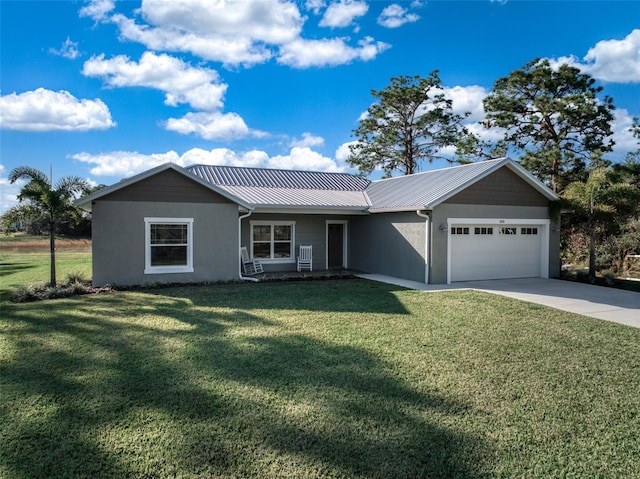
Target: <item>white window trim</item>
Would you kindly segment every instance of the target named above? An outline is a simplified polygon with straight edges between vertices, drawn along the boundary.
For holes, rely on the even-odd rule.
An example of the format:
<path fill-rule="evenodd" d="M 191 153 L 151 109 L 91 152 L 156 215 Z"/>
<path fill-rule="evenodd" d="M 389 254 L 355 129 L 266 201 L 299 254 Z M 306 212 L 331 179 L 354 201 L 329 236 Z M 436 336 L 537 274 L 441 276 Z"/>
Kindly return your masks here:
<path fill-rule="evenodd" d="M 194 218 L 150 217 L 144 217 L 145 227 L 145 267 L 144 274 L 186 273 L 190 273 L 194 272 L 193 261 L 193 228 Z M 187 265 L 165 266 L 151 266 L 151 224 L 187 224 Z"/>
<path fill-rule="evenodd" d="M 539 229 L 541 254 L 540 265 L 540 277 L 545 278 L 549 278 L 549 251 L 550 223 L 550 219 L 517 219 L 509 218 L 505 219 L 485 218 L 447 218 L 447 232 L 451 229 L 453 225 L 495 225 L 500 226 L 519 225 L 536 225 Z M 451 285 L 451 235 L 447 233 L 447 273 L 446 283 Z"/>
<path fill-rule="evenodd" d="M 250 249 L 251 255 L 253 258 L 254 245 L 253 230 L 253 226 L 272 226 L 271 231 L 271 237 L 270 241 L 271 247 L 271 256 L 273 253 L 273 246 L 274 240 L 273 238 L 274 230 L 273 226 L 284 225 L 291 226 L 291 258 L 259 258 L 260 262 L 267 264 L 288 264 L 296 262 L 295 243 L 295 229 L 296 221 L 271 221 L 267 220 L 255 221 L 250 221 Z"/>

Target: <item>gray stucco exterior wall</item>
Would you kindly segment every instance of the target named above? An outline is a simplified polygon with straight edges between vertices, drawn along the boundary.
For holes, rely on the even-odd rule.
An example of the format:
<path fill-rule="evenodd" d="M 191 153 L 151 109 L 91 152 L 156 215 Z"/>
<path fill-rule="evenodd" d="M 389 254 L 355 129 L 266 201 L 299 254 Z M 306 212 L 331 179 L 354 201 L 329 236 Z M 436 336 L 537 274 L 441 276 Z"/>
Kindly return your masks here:
<path fill-rule="evenodd" d="M 353 217 L 351 222 L 350 253 L 350 268 L 369 273 L 373 273 L 393 276 L 421 282 L 425 282 L 425 260 L 424 255 L 425 229 L 425 219 L 420 217 L 414 212 L 401 212 L 397 213 L 379 213 L 361 217 Z"/>
<path fill-rule="evenodd" d="M 92 207 L 93 223 L 93 282 L 96 287 L 108 284 L 123 285 L 140 285 L 158 283 L 180 283 L 214 281 L 226 281 L 238 278 L 238 206 L 232 203 L 191 203 L 124 201 L 97 201 Z M 186 218 L 193 218 L 193 261 L 194 269 L 193 273 L 145 274 L 145 217 Z"/>
<path fill-rule="evenodd" d="M 249 251 L 251 250 L 251 222 L 267 222 L 276 221 L 295 222 L 294 257 L 290 262 L 277 262 L 261 261 L 265 272 L 284 271 L 296 271 L 296 260 L 300 245 L 312 245 L 313 261 L 313 270 L 326 270 L 327 239 L 326 234 L 326 221 L 332 221 L 336 222 L 349 221 L 345 230 L 348 245 L 350 241 L 349 234 L 351 227 L 350 217 L 343 215 L 299 214 L 265 213 L 255 213 L 242 220 L 241 230 L 242 246 L 246 246 Z"/>

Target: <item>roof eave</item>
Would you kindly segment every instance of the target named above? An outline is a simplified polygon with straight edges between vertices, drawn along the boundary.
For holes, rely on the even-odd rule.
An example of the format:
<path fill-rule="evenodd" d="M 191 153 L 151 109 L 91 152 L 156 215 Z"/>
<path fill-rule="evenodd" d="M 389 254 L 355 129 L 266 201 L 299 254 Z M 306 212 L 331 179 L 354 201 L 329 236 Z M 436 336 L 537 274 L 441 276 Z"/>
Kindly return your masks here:
<path fill-rule="evenodd" d="M 391 207 L 369 208 L 369 213 L 386 213 L 405 212 L 424 211 L 428 211 L 432 209 L 432 207 L 428 205 L 417 205 L 413 206 L 407 206 Z"/>
<path fill-rule="evenodd" d="M 253 204 L 253 213 L 275 213 L 314 214 L 368 214 L 368 207 L 364 206 L 325 206 L 303 205 L 285 205 L 263 204 Z"/>

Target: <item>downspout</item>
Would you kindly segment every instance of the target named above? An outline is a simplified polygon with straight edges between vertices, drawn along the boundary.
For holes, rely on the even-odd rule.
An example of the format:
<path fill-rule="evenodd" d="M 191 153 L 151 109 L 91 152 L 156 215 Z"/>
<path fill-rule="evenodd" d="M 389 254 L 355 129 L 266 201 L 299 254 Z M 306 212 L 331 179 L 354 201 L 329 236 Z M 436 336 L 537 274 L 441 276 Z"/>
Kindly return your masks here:
<path fill-rule="evenodd" d="M 243 276 L 242 271 L 242 260 L 240 251 L 242 246 L 241 231 L 241 222 L 242 220 L 251 216 L 252 212 L 253 211 L 249 211 L 248 213 L 239 217 L 238 228 L 238 250 L 237 248 L 238 254 L 238 269 L 239 267 L 238 276 L 240 281 L 246 281 L 259 282 L 259 279 L 250 277 Z"/>
<path fill-rule="evenodd" d="M 420 210 L 416 210 L 416 214 L 420 217 L 425 218 L 425 234 L 424 253 L 425 271 L 424 276 L 425 280 L 425 284 L 429 284 L 430 277 L 429 276 L 429 272 L 431 259 L 430 248 L 431 244 L 430 237 L 430 217 L 428 213 L 426 214 L 422 213 Z"/>

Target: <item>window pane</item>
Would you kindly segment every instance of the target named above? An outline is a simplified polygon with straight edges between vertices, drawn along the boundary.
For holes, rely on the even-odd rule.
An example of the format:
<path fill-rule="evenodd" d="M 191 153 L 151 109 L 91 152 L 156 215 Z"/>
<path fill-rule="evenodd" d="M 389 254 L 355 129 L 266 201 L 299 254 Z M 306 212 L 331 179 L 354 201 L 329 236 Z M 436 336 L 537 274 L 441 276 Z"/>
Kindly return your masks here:
<path fill-rule="evenodd" d="M 274 258 L 291 258 L 291 242 L 275 242 L 274 245 Z"/>
<path fill-rule="evenodd" d="M 270 243 L 254 243 L 253 246 L 253 257 L 256 258 L 270 258 Z"/>
<path fill-rule="evenodd" d="M 274 240 L 279 241 L 284 241 L 291 240 L 291 225 L 274 225 Z"/>
<path fill-rule="evenodd" d="M 254 241 L 271 241 L 271 225 L 253 225 L 253 237 Z"/>
<path fill-rule="evenodd" d="M 187 244 L 187 224 L 150 224 L 151 242 L 152 245 L 173 244 Z"/>
<path fill-rule="evenodd" d="M 164 266 L 187 265 L 187 246 L 151 246 L 151 266 Z"/>

